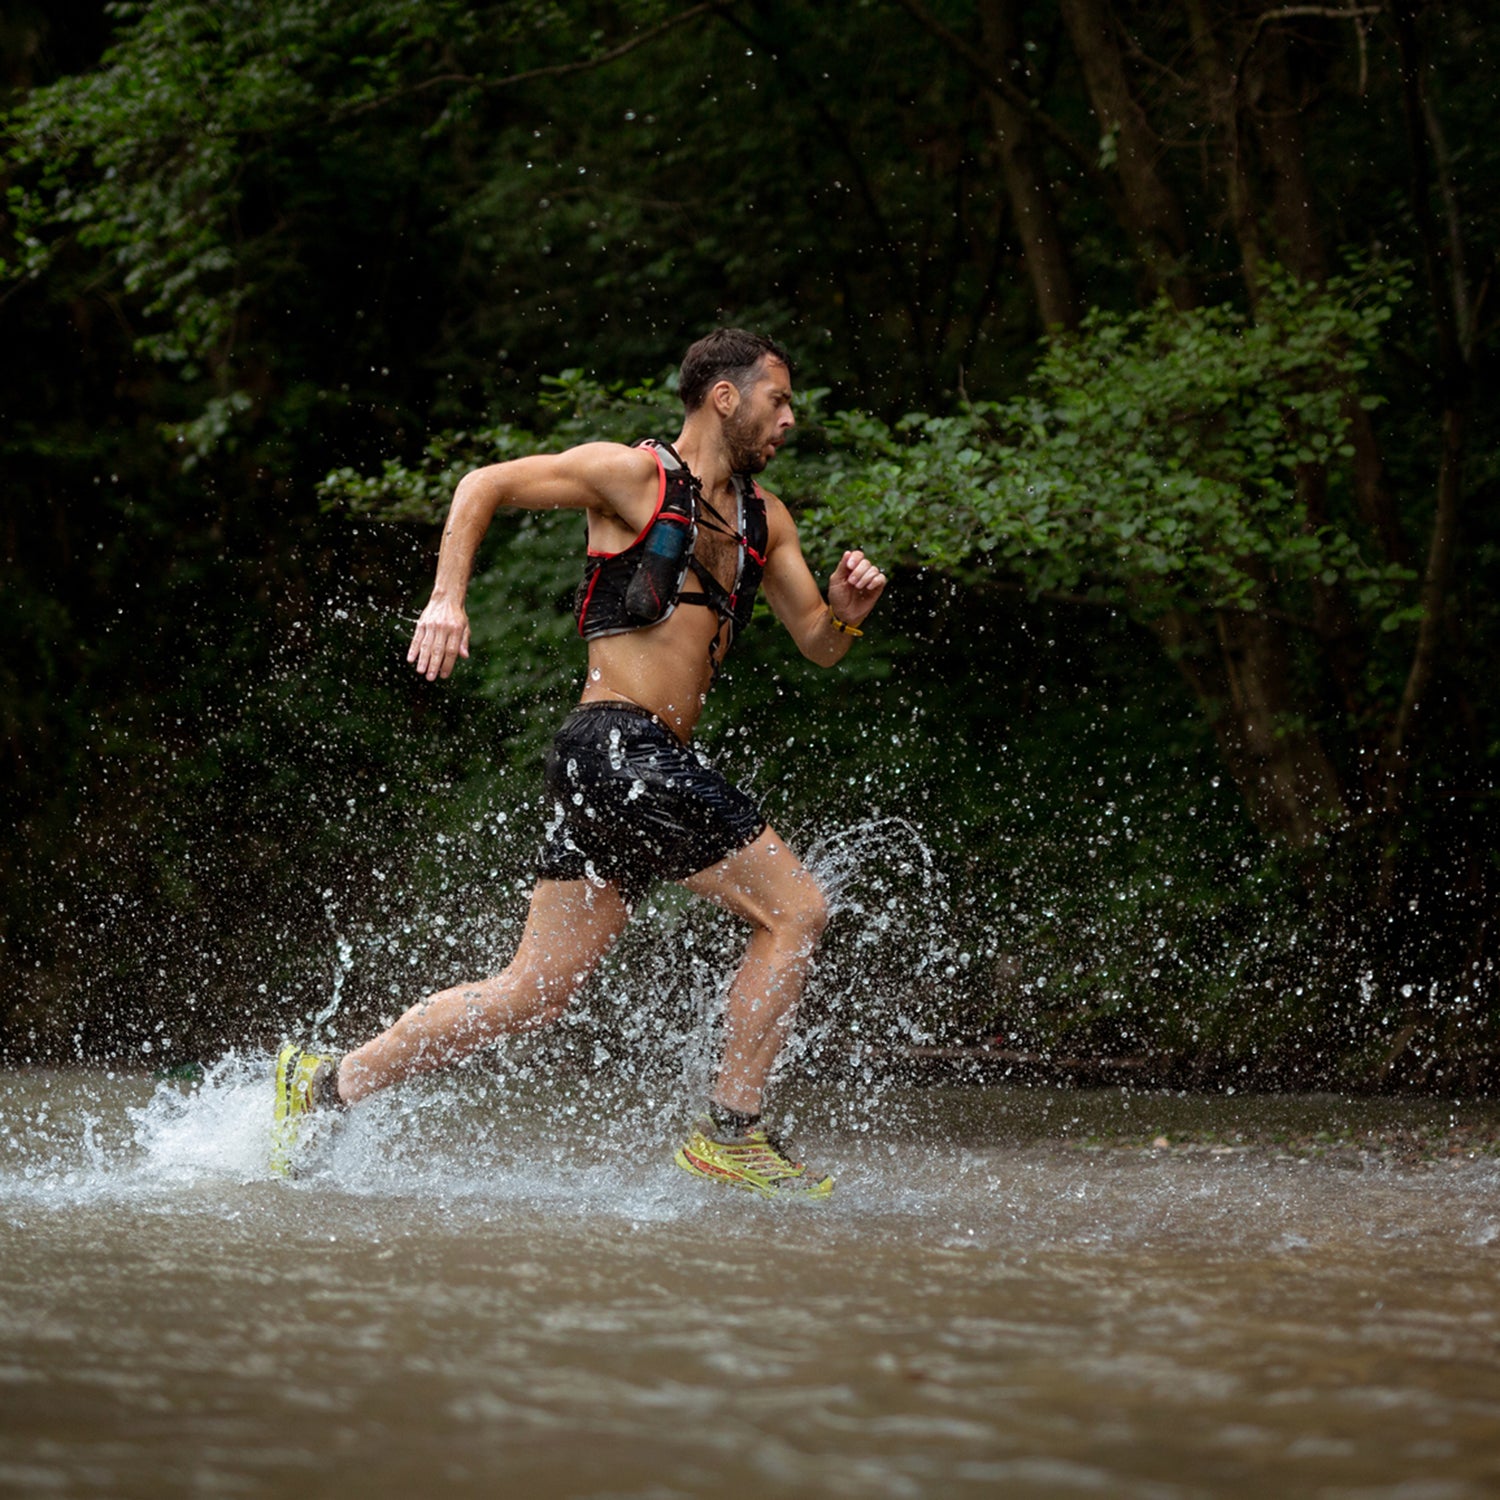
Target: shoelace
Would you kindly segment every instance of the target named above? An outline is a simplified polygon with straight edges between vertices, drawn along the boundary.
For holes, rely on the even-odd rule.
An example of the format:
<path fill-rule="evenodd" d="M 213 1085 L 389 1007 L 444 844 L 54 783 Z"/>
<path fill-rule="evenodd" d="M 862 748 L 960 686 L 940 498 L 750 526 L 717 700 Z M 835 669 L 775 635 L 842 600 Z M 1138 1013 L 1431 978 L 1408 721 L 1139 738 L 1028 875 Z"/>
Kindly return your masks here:
<path fill-rule="evenodd" d="M 778 1175 L 794 1176 L 801 1175 L 805 1169 L 803 1164 L 792 1161 L 785 1153 L 782 1143 L 768 1131 L 758 1130 L 749 1134 L 739 1148 L 753 1165 L 774 1167 Z"/>

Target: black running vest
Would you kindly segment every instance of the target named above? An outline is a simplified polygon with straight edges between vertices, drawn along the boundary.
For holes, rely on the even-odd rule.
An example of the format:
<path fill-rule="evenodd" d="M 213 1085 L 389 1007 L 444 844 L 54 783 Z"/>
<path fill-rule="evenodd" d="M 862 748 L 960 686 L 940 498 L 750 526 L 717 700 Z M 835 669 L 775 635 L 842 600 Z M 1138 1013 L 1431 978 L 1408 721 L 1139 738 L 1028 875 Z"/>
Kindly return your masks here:
<path fill-rule="evenodd" d="M 659 470 L 658 504 L 649 522 L 627 547 L 616 553 L 589 552 L 574 606 L 580 633 L 586 640 L 645 628 L 668 618 L 679 603 L 709 607 L 730 624 L 730 639 L 749 624 L 764 568 L 768 532 L 764 499 L 749 476 L 733 475 L 740 513 L 737 528 L 704 499 L 699 481 L 667 443 L 649 439 L 639 445 L 654 454 Z M 693 555 L 699 527 L 731 537 L 738 543 L 736 579 L 728 590 Z M 696 575 L 703 592 L 682 591 L 689 569 Z M 709 653 L 717 667 L 717 637 Z"/>

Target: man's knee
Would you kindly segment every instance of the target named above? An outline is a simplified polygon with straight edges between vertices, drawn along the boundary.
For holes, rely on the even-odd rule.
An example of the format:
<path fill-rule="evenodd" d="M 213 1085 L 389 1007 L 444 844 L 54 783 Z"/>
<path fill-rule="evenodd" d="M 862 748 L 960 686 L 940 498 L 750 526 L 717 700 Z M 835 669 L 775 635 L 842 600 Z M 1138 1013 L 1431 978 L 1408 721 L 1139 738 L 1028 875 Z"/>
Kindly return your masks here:
<path fill-rule="evenodd" d="M 515 991 L 525 1012 L 524 1025 L 528 1030 L 544 1027 L 560 1019 L 587 978 L 587 973 L 530 972 L 519 976 Z"/>
<path fill-rule="evenodd" d="M 785 935 L 802 951 L 810 954 L 819 942 L 829 922 L 829 910 L 823 891 L 810 875 L 798 883 L 794 899 L 785 903 L 779 914 Z"/>

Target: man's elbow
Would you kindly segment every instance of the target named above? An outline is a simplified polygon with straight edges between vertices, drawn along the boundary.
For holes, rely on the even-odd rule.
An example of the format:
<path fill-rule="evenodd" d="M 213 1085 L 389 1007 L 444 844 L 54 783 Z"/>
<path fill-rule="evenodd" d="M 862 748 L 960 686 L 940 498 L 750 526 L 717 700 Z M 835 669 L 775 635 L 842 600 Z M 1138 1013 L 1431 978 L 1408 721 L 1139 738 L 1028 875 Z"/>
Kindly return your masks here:
<path fill-rule="evenodd" d="M 491 465 L 469 471 L 462 476 L 454 490 L 453 507 L 455 512 L 463 511 L 487 518 L 499 507 L 505 504 L 505 487 L 500 472 L 501 465 Z"/>
<path fill-rule="evenodd" d="M 846 653 L 846 649 L 839 643 L 831 643 L 817 634 L 799 643 L 799 650 L 805 658 L 821 668 L 830 668 L 838 664 Z"/>

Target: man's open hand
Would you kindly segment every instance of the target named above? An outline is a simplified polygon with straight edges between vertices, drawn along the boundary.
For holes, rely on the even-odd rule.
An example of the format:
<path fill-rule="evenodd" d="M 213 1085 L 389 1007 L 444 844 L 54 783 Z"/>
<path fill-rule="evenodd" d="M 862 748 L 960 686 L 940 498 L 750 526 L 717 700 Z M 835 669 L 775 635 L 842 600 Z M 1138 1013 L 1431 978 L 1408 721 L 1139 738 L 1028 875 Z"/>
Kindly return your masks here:
<path fill-rule="evenodd" d="M 415 663 L 417 672 L 430 680 L 449 677 L 458 659 L 469 657 L 470 627 L 466 612 L 461 604 L 434 600 L 428 604 L 419 618 L 407 656 L 408 663 Z"/>

